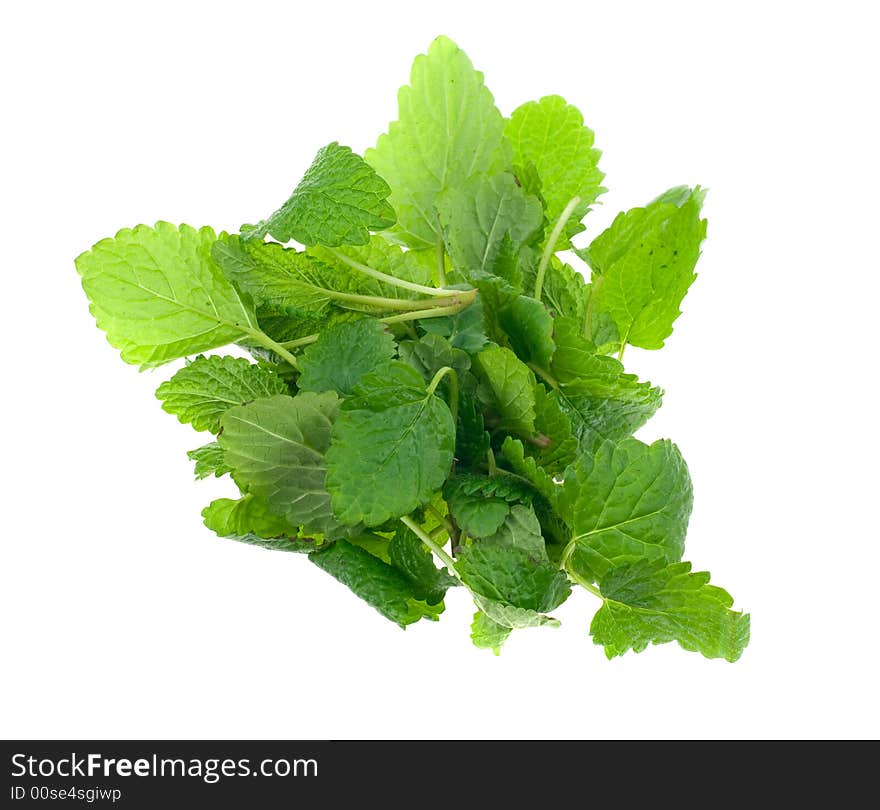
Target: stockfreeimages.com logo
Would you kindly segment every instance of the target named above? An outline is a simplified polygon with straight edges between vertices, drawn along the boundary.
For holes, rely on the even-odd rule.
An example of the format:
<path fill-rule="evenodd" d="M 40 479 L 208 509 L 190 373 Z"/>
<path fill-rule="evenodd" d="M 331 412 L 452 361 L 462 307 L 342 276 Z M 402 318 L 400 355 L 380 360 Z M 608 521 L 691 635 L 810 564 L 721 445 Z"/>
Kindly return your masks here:
<path fill-rule="evenodd" d="M 15 778 L 29 777 L 38 778 L 109 778 L 137 776 L 142 777 L 188 777 L 199 778 L 208 784 L 213 784 L 225 777 L 265 777 L 318 776 L 318 764 L 316 759 L 264 759 L 255 764 L 248 758 L 241 759 L 161 757 L 155 754 L 134 759 L 108 757 L 99 753 L 80 755 L 72 752 L 69 756 L 39 758 L 18 752 L 11 757 L 11 775 Z"/>

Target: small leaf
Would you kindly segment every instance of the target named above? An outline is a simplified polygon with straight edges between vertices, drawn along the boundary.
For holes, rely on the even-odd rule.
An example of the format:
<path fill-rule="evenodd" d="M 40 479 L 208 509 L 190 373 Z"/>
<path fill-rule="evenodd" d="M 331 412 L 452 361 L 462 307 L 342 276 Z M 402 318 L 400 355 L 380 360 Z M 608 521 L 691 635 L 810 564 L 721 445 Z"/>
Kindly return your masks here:
<path fill-rule="evenodd" d="M 304 245 L 323 245 L 330 246 L 367 244 L 371 230 L 381 230 L 394 224 L 396 220 L 393 209 L 386 199 L 391 192 L 387 183 L 360 157 L 349 148 L 334 142 L 322 148 L 289 199 L 268 219 L 253 227 L 242 227 L 242 236 L 261 240 L 268 234 L 283 243 L 294 239 Z"/>
<path fill-rule="evenodd" d="M 683 649 L 699 652 L 707 658 L 723 658 L 730 662 L 738 660 L 749 641 L 750 616 L 731 610 L 733 599 L 725 590 L 709 584 L 710 575 L 704 572 L 692 573 L 690 563 L 683 562 L 666 565 L 661 560 L 643 561 L 616 567 L 601 580 L 601 591 L 604 603 L 593 619 L 590 630 L 595 643 L 604 646 L 608 658 L 622 655 L 630 649 L 641 653 L 649 644 L 661 644 L 676 640 Z"/>
<path fill-rule="evenodd" d="M 374 371 L 394 358 L 395 346 L 393 338 L 378 320 L 362 318 L 354 321 L 334 324 L 323 331 L 317 341 L 306 349 L 300 360 L 302 373 L 296 384 L 301 390 L 314 392 L 335 391 L 341 398 L 350 395 L 364 375 Z"/>
<path fill-rule="evenodd" d="M 197 481 L 212 476 L 219 477 L 231 472 L 231 468 L 226 464 L 222 447 L 215 441 L 187 453 L 188 457 L 195 462 L 194 472 Z"/>
<path fill-rule="evenodd" d="M 371 554 L 367 551 L 343 540 L 339 540 L 309 555 L 309 560 L 345 585 L 384 616 L 403 628 L 423 618 L 435 621 L 442 608 L 430 608 L 415 598 L 409 581 L 402 572 Z"/>
<path fill-rule="evenodd" d="M 160 385 L 155 394 L 166 412 L 176 415 L 181 423 L 190 423 L 197 431 L 208 430 L 214 433 L 219 432 L 221 415 L 231 407 L 277 394 L 284 394 L 288 392 L 287 386 L 277 374 L 265 368 L 253 364 L 242 358 L 212 356 L 208 357 L 200 356 L 180 370 L 169 380 Z"/>
<path fill-rule="evenodd" d="M 498 428 L 528 435 L 533 434 L 535 429 L 535 415 L 534 378 L 531 371 L 508 349 L 492 345 L 478 354 L 474 359 L 474 366 L 488 387 L 494 405 L 500 418 Z"/>

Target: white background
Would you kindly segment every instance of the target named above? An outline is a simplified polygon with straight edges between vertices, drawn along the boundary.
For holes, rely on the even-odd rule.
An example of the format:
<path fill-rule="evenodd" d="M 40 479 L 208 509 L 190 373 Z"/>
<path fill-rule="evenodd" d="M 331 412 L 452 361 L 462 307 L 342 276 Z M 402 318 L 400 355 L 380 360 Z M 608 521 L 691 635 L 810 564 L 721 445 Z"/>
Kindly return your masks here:
<path fill-rule="evenodd" d="M 878 528 L 877 353 L 878 242 L 878 61 L 872 3 L 475 3 L 37 3 L 8 5 L 0 25 L 4 351 L 0 465 L 3 475 L 0 732 L 3 737 L 877 737 L 878 731 L 880 532 Z M 117 228 L 160 219 L 231 229 L 267 214 L 286 198 L 319 147 L 336 138 L 362 152 L 396 115 L 395 89 L 406 82 L 411 61 L 441 31 L 457 40 L 484 74 L 502 112 L 552 91 L 579 105 L 596 135 L 609 192 L 587 222 L 594 235 L 621 209 L 644 203 L 671 185 L 700 183 L 711 188 L 705 210 L 711 224 L 698 279 L 663 352 L 627 352 L 627 367 L 667 389 L 664 407 L 640 435 L 677 440 L 691 467 L 697 494 L 686 555 L 753 614 L 752 643 L 738 664 L 709 661 L 670 644 L 609 662 L 586 634 L 596 599 L 580 592 L 558 611 L 562 629 L 516 632 L 499 658 L 470 647 L 466 594 L 453 592 L 442 620 L 400 631 L 298 555 L 275 554 L 215 538 L 201 526 L 201 506 L 231 492 L 228 480 L 195 483 L 185 452 L 207 440 L 162 411 L 152 392 L 177 366 L 142 374 L 121 362 L 92 321 L 71 260 Z"/>

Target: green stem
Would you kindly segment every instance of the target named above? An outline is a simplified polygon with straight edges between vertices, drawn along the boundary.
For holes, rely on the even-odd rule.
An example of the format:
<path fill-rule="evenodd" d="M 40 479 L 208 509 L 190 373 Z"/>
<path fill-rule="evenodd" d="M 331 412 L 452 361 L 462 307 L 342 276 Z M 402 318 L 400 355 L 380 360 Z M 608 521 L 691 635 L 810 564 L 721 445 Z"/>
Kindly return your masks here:
<path fill-rule="evenodd" d="M 458 535 L 458 530 L 450 519 L 442 514 L 433 504 L 429 503 L 426 508 L 426 509 L 434 515 L 435 518 L 441 522 L 442 526 L 437 528 L 442 528 L 453 542 L 453 546 Z M 433 531 L 431 537 L 433 538 Z"/>
<path fill-rule="evenodd" d="M 427 394 L 432 396 L 443 377 L 450 373 L 455 377 L 456 373 L 450 366 L 444 366 L 437 371 L 430 382 L 427 389 Z"/>
<path fill-rule="evenodd" d="M 439 302 L 448 302 L 447 306 L 460 300 L 460 296 L 451 291 L 444 291 L 443 297 L 424 300 L 403 299 L 348 293 L 326 289 L 326 294 L 330 299 L 346 303 L 350 303 L 369 306 L 374 308 L 406 311 L 422 309 L 428 309 L 438 306 Z"/>
<path fill-rule="evenodd" d="M 539 300 L 541 299 L 542 288 L 547 267 L 553 254 L 557 243 L 562 231 L 577 205 L 581 202 L 580 197 L 576 196 L 571 199 L 563 210 L 555 224 L 544 250 L 540 261 L 537 273 L 533 297 Z"/>
<path fill-rule="evenodd" d="M 461 577 L 455 567 L 454 560 L 439 546 L 434 541 L 429 535 L 422 530 L 420 526 L 408 516 L 400 517 L 400 521 L 410 529 L 425 545 L 430 551 L 442 561 L 452 575 L 461 581 Z"/>
<path fill-rule="evenodd" d="M 342 262 L 361 273 L 384 283 L 426 295 L 444 297 L 450 293 L 446 291 L 426 286 L 400 279 L 372 268 L 351 258 L 336 248 L 328 248 L 329 252 Z"/>
<path fill-rule="evenodd" d="M 626 343 L 622 343 L 620 348 L 617 354 L 617 361 L 622 362 L 626 345 Z"/>
<path fill-rule="evenodd" d="M 281 346 L 288 349 L 297 348 L 309 345 L 317 341 L 319 337 L 319 333 L 315 333 L 298 339 L 280 342 Z"/>
<path fill-rule="evenodd" d="M 571 540 L 564 549 L 560 561 L 559 568 L 566 573 L 571 580 L 599 598 L 604 600 L 604 597 L 599 589 L 595 585 L 568 568 L 569 561 L 576 547 L 576 540 Z"/>
<path fill-rule="evenodd" d="M 299 364 L 297 358 L 283 345 L 275 341 L 260 330 L 255 329 L 251 330 L 247 330 L 247 334 L 254 340 L 264 347 L 273 351 L 291 365 L 294 369 L 299 370 Z"/>
<path fill-rule="evenodd" d="M 451 305 L 435 306 L 428 309 L 421 309 L 384 317 L 377 319 L 381 322 L 386 324 L 403 323 L 414 320 L 421 320 L 457 314 L 471 304 L 476 296 L 476 290 L 464 291 L 457 295 L 449 297 L 457 302 Z M 300 338 L 276 344 L 287 349 L 308 345 L 318 340 L 319 332 Z M 436 301 L 430 303 L 437 304 Z"/>

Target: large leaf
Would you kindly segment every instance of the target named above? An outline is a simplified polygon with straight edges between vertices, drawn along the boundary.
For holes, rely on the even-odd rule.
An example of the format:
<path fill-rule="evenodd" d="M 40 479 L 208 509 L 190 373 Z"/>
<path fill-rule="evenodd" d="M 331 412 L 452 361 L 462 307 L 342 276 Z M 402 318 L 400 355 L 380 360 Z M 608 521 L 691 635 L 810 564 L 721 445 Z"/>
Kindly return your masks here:
<path fill-rule="evenodd" d="M 190 423 L 197 430 L 208 430 L 215 434 L 219 431 L 221 415 L 231 407 L 274 395 L 288 393 L 287 386 L 279 376 L 270 370 L 253 364 L 242 358 L 210 356 L 200 356 L 180 370 L 169 380 L 161 384 L 155 393 L 164 410 L 177 416 L 181 423 Z"/>
<path fill-rule="evenodd" d="M 364 549 L 342 540 L 338 541 L 309 555 L 309 560 L 351 589 L 355 594 L 373 607 L 380 613 L 403 628 L 423 618 L 435 620 L 442 607 L 432 608 L 416 599 L 410 582 L 403 573 Z"/>
<path fill-rule="evenodd" d="M 399 117 L 379 139 L 375 148 L 366 152 L 365 159 L 392 187 L 390 201 L 398 217 L 397 235 L 413 248 L 433 246 L 441 240 L 441 231 L 435 209 L 437 198 L 444 190 L 461 188 L 478 174 L 495 174 L 509 168 L 509 148 L 504 140 L 504 119 L 495 107 L 493 97 L 465 53 L 446 37 L 438 37 L 431 45 L 427 54 L 418 56 L 413 65 L 409 86 L 402 87 L 398 95 Z"/>
<path fill-rule="evenodd" d="M 593 146 L 594 138 L 593 132 L 585 126 L 580 111 L 558 96 L 547 96 L 537 101 L 527 102 L 516 109 L 507 123 L 505 131 L 512 146 L 516 165 L 522 167 L 533 165 L 541 182 L 541 192 L 546 204 L 546 216 L 551 223 L 555 222 L 573 197 L 578 196 L 581 200 L 575 207 L 563 239 L 557 243 L 557 250 L 567 247 L 567 238 L 584 229 L 579 223 L 595 200 L 605 189 L 600 186 L 605 174 L 597 167 L 601 152 Z"/>
<path fill-rule="evenodd" d="M 595 643 L 603 645 L 608 658 L 621 655 L 631 649 L 639 653 L 649 645 L 677 641 L 683 649 L 699 652 L 707 658 L 723 658 L 733 663 L 740 657 L 749 640 L 750 616 L 730 609 L 734 601 L 727 591 L 709 584 L 710 574 L 691 572 L 691 563 L 683 562 L 666 565 L 661 561 L 641 561 L 615 568 L 601 581 L 601 592 L 604 602 L 592 621 L 590 630 Z"/>
<path fill-rule="evenodd" d="M 672 331 L 674 321 L 680 314 L 680 305 L 695 276 L 694 269 L 700 254 L 700 245 L 706 234 L 706 220 L 699 218 L 705 192 L 698 187 L 692 190 L 680 187 L 670 190 L 644 208 L 636 208 L 618 215 L 610 227 L 592 242 L 586 255 L 594 271 L 588 307 L 591 335 L 597 343 L 607 343 L 607 320 L 615 325 L 618 346 L 629 344 L 648 349 L 660 349 Z"/>
<path fill-rule="evenodd" d="M 335 324 L 323 331 L 317 341 L 306 349 L 300 361 L 302 372 L 296 383 L 303 391 L 334 391 L 342 397 L 349 396 L 364 375 L 375 370 L 392 359 L 395 352 L 395 344 L 393 338 L 378 320 L 364 318 L 354 321 Z"/>
<path fill-rule="evenodd" d="M 343 532 L 331 513 L 330 496 L 325 487 L 326 468 L 324 457 L 330 443 L 330 431 L 339 407 L 339 401 L 335 393 L 302 392 L 295 397 L 277 396 L 230 409 L 221 418 L 222 432 L 219 437 L 226 463 L 233 469 L 233 478 L 242 490 L 264 498 L 271 510 L 306 532 L 318 532 L 333 537 Z"/>
<path fill-rule="evenodd" d="M 195 229 L 186 225 L 177 226 L 159 221 L 153 228 L 143 225 L 119 231 L 115 237 L 102 240 L 76 259 L 76 266 L 98 327 L 106 332 L 109 342 L 120 351 L 123 361 L 148 367 L 219 347 L 241 339 L 257 330 L 256 318 L 251 306 L 224 276 L 210 254 L 217 235 L 209 228 Z"/>
<path fill-rule="evenodd" d="M 267 233 L 282 243 L 294 239 L 304 245 L 362 245 L 368 242 L 371 230 L 380 230 L 395 224 L 394 212 L 387 200 L 390 190 L 387 183 L 359 156 L 349 148 L 334 142 L 320 149 L 313 162 L 288 200 L 266 220 L 253 227 L 242 227 L 242 236 L 263 240 Z"/>
<path fill-rule="evenodd" d="M 455 434 L 451 414 L 446 403 L 427 390 L 423 378 L 414 368 L 393 360 L 386 368 L 364 377 L 352 396 L 345 400 L 333 430 L 333 440 L 327 455 L 327 487 L 332 496 L 333 510 L 342 523 L 350 525 L 362 522 L 368 526 L 377 526 L 392 518 L 408 514 L 428 501 L 430 497 L 444 482 L 452 465 Z"/>
<path fill-rule="evenodd" d="M 564 485 L 556 502 L 558 511 L 571 530 L 573 556 L 571 561 L 581 573 L 598 582 L 615 566 L 644 558 L 675 562 L 680 561 L 693 499 L 692 486 L 687 467 L 677 448 L 666 439 L 648 445 L 631 438 L 617 443 L 602 441 L 593 453 L 585 453 L 566 473 Z"/>

